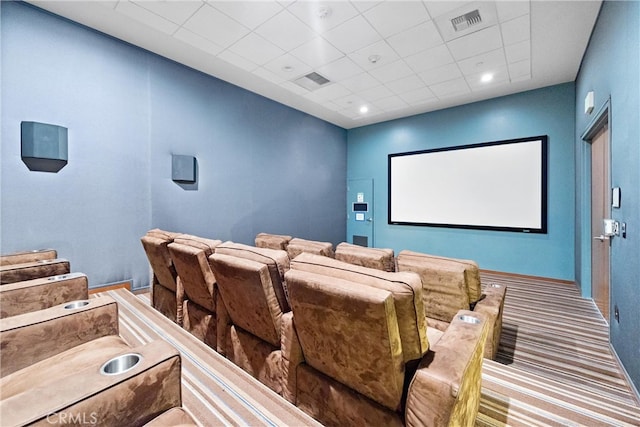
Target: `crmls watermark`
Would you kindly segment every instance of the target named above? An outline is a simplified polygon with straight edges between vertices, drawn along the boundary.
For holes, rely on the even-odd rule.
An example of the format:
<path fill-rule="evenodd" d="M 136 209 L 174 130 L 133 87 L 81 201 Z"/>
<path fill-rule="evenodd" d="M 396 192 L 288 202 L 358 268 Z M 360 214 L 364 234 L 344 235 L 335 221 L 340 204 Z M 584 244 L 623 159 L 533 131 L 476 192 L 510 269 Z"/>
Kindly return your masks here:
<path fill-rule="evenodd" d="M 98 415 L 95 411 L 88 414 L 86 413 L 79 413 L 75 414 L 71 413 L 54 413 L 47 415 L 46 419 L 49 424 L 56 425 L 96 425 L 98 422 Z"/>

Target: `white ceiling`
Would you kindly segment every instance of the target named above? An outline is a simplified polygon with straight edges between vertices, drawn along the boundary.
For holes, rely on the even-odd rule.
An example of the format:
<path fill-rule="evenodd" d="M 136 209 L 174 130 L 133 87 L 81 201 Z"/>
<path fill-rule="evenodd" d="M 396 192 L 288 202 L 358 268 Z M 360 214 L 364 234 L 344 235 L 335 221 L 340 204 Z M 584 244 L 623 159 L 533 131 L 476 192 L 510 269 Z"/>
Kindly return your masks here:
<path fill-rule="evenodd" d="M 55 1 L 34 0 L 28 2 L 50 11 L 345 128 L 351 128 L 574 80 L 602 1 L 419 1 L 307 0 L 259 1 L 229 0 Z M 331 81 L 310 91 L 292 81 L 314 71 Z M 452 19 L 475 10 L 479 11 L 481 22 L 457 32 L 453 30 Z M 490 82 L 481 82 L 482 76 L 488 73 L 494 77 Z M 364 105 L 369 109 L 365 114 L 359 111 Z"/>

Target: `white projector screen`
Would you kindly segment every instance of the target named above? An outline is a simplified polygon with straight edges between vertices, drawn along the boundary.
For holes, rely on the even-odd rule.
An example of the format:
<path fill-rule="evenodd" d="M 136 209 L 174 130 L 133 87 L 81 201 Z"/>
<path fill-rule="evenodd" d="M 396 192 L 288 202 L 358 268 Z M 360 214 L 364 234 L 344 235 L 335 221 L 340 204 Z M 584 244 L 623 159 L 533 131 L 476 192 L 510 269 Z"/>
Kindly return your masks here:
<path fill-rule="evenodd" d="M 389 189 L 388 206 L 388 223 L 394 224 L 483 229 L 540 233 L 547 233 L 547 179 L 546 175 L 547 135 L 529 138 L 394 154 L 388 156 Z"/>

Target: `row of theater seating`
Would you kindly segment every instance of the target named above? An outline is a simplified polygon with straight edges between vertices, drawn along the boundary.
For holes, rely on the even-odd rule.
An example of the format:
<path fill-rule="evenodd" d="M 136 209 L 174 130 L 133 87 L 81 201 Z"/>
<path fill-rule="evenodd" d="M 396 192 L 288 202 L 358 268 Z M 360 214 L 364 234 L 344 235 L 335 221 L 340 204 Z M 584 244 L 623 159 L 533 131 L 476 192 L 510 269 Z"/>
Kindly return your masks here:
<path fill-rule="evenodd" d="M 70 273 L 69 261 L 56 259 L 56 250 L 45 250 L 0 256 L 1 275 L 0 298 L 2 305 L 0 324 L 0 343 L 2 363 L 0 367 L 0 410 L 3 426 L 42 425 L 75 425 L 140 426 L 197 425 L 181 407 L 181 365 L 179 352 L 163 340 L 132 348 L 118 335 L 118 308 L 115 300 L 107 296 L 88 299 L 88 279 L 83 273 Z"/>
<path fill-rule="evenodd" d="M 153 229 L 140 239 L 153 269 L 151 305 L 291 402 L 326 425 L 368 424 L 379 425 L 473 425 L 479 404 L 483 354 L 492 358 L 495 328 L 500 328 L 504 288 L 488 287 L 482 295 L 475 263 L 434 257 L 403 251 L 396 260 L 392 250 L 356 247 L 342 242 L 334 251 L 332 244 L 261 233 L 252 246 Z M 464 301 L 450 316 L 446 299 L 425 295 L 425 280 L 438 282 L 441 295 L 454 294 Z M 426 328 L 436 314 L 443 319 Z M 428 269 L 439 270 L 434 280 Z M 455 289 L 445 289 L 455 281 Z M 444 309 L 430 307 L 435 302 Z M 425 256 L 422 265 L 416 261 Z"/>

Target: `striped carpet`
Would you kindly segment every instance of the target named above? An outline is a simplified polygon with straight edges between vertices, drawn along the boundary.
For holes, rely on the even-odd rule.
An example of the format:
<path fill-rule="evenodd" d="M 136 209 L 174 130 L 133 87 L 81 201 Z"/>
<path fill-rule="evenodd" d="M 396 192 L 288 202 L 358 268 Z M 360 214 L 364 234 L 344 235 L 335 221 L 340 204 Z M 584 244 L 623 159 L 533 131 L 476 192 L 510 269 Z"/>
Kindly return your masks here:
<path fill-rule="evenodd" d="M 482 284 L 497 283 L 507 286 L 500 347 L 496 361 L 485 360 L 483 367 L 483 386 L 480 413 L 475 423 L 479 426 L 640 426 L 640 407 L 609 348 L 608 339 L 608 327 L 592 300 L 581 299 L 578 289 L 572 284 L 535 278 L 513 276 L 486 272 L 482 274 Z"/>
<path fill-rule="evenodd" d="M 609 349 L 608 328 L 592 301 L 582 299 L 574 285 L 541 279 L 483 272 L 482 283 L 499 283 L 507 286 L 501 342 L 497 361 L 484 360 L 481 408 L 476 421 L 476 426 L 640 426 L 640 408 Z M 203 425 L 310 425 L 312 420 L 161 315 L 150 308 L 148 294 L 134 295 L 122 289 L 105 292 L 119 302 L 121 322 L 120 334 L 130 343 L 137 344 L 160 338 L 166 339 L 183 353 L 183 405 Z"/>

